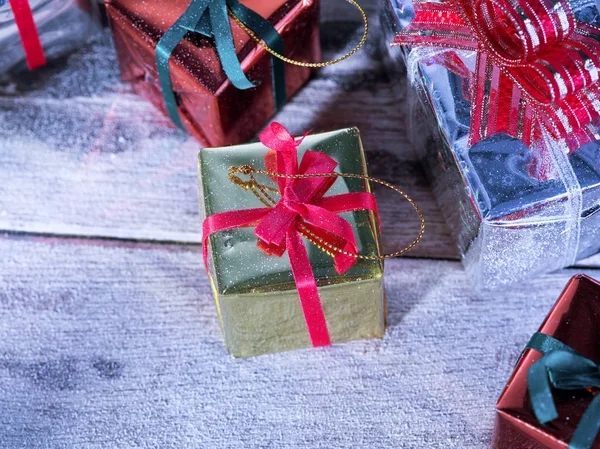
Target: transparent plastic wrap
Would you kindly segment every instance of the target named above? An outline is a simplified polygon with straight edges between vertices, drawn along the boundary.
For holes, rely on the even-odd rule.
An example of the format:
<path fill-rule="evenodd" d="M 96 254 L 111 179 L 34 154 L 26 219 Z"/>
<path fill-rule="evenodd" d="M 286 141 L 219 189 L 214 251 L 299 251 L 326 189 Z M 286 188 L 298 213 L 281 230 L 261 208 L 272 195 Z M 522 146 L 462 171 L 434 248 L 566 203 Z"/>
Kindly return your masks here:
<path fill-rule="evenodd" d="M 391 43 L 396 35 L 402 28 L 409 23 L 402 23 L 402 18 L 406 15 L 403 11 L 403 5 L 402 0 L 384 0 L 380 2 L 380 10 L 379 17 L 383 38 L 380 43 L 382 44 L 382 58 L 388 72 L 394 76 L 398 76 L 406 72 L 403 64 L 398 64 L 398 60 L 402 60 L 405 56 L 404 52 L 404 48 L 396 46 L 392 46 Z"/>
<path fill-rule="evenodd" d="M 32 14 L 36 32 L 38 36 L 44 56 L 47 61 L 63 56 L 88 41 L 91 35 L 95 34 L 100 28 L 100 23 L 98 9 L 95 1 L 78 0 L 30 0 L 28 4 Z M 0 0 L 0 46 L 2 50 L 0 54 L 0 82 L 4 82 L 16 73 L 27 69 L 27 63 L 25 51 L 13 9 L 9 0 Z M 14 4 L 24 2 L 20 0 Z"/>
<path fill-rule="evenodd" d="M 587 141 L 573 149 L 573 142 L 578 142 L 576 132 L 560 143 L 544 137 L 528 145 L 523 140 L 500 131 L 473 143 L 473 111 L 480 98 L 473 95 L 473 88 L 480 60 L 476 51 L 454 48 L 441 48 L 422 45 L 407 48 L 395 58 L 397 65 L 405 64 L 414 89 L 409 89 L 408 104 L 411 111 L 408 128 L 430 178 L 435 195 L 456 240 L 465 266 L 477 288 L 485 290 L 517 282 L 531 276 L 565 267 L 600 250 L 600 183 L 600 146 L 597 138 L 600 125 L 597 120 L 588 124 L 585 129 Z M 395 0 L 382 0 L 382 10 L 389 24 L 394 22 L 396 29 L 404 29 L 414 16 L 413 4 L 406 0 L 403 7 L 393 7 Z M 598 14 L 594 0 L 570 2 L 576 20 L 598 26 Z M 503 112 L 504 108 L 498 108 L 479 118 L 484 127 Z M 428 122 L 430 131 L 437 129 L 437 133 L 423 133 L 423 122 Z M 486 94 L 493 91 L 488 84 Z M 444 6 L 450 2 L 435 2 Z"/>

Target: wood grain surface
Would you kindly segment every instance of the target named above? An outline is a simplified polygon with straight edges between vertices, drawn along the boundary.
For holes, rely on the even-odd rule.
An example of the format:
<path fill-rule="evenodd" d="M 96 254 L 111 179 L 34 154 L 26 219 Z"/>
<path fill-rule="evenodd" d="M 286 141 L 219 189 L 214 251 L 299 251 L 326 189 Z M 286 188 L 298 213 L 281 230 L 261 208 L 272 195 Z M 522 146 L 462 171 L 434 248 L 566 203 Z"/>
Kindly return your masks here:
<path fill-rule="evenodd" d="M 406 259 L 391 260 L 387 265 L 385 279 L 389 306 L 388 330 L 384 340 L 359 341 L 323 349 L 310 349 L 242 360 L 231 359 L 225 351 L 208 282 L 204 275 L 198 246 L 139 244 L 83 239 L 12 237 L 0 239 L 0 312 L 3 317 L 0 328 L 0 438 L 2 448 L 311 448 L 376 448 L 481 449 L 488 447 L 493 425 L 495 403 L 522 348 L 543 319 L 574 270 L 564 270 L 485 297 L 474 293 L 459 262 Z M 599 270 L 585 270 L 590 275 L 600 276 Z"/>
<path fill-rule="evenodd" d="M 112 44 L 107 33 L 84 50 L 40 72 L 27 76 L 11 85 L 0 88 L 0 178 L 0 230 L 56 236 L 61 235 L 200 244 L 201 240 L 196 184 L 198 143 L 170 126 L 169 121 L 149 103 L 132 93 L 129 87 L 120 81 Z M 428 231 L 424 241 L 411 255 L 415 257 L 458 258 L 457 252 L 406 137 L 403 113 L 404 79 L 390 80 L 380 61 L 381 37 L 378 32 L 375 7 L 373 2 L 364 2 L 372 19 L 372 30 L 367 47 L 352 58 L 323 70 L 274 118 L 299 135 L 309 128 L 316 132 L 358 126 L 363 136 L 372 174 L 390 181 L 406 190 L 421 206 L 426 216 Z M 326 59 L 338 56 L 353 42 L 358 40 L 362 32 L 358 14 L 344 1 L 324 2 L 322 42 Z M 405 247 L 418 231 L 418 218 L 409 206 L 388 189 L 378 189 L 385 232 L 386 252 Z"/>
<path fill-rule="evenodd" d="M 375 0 L 363 1 L 373 23 L 367 47 L 346 62 L 321 70 L 276 118 L 295 133 L 359 126 L 363 136 L 372 174 L 404 188 L 422 207 L 428 224 L 425 239 L 408 257 L 386 263 L 389 326 L 386 338 L 241 360 L 232 359 L 225 353 L 214 303 L 202 264 L 196 182 L 198 143 L 170 126 L 168 120 L 120 81 L 108 31 L 77 53 L 0 88 L 0 445 L 1 449 L 302 448 L 486 449 L 490 444 L 496 401 L 522 348 L 541 323 L 570 276 L 581 271 L 599 277 L 600 256 L 594 256 L 569 269 L 536 278 L 509 289 L 483 295 L 473 291 L 459 261 L 454 244 L 407 139 L 403 113 L 406 86 L 403 80 L 390 79 L 382 66 Z M 362 35 L 358 14 L 342 0 L 327 0 L 322 7 L 322 40 L 326 59 L 338 56 Z M 407 245 L 417 232 L 418 220 L 408 204 L 384 189 L 377 189 L 387 251 Z"/>

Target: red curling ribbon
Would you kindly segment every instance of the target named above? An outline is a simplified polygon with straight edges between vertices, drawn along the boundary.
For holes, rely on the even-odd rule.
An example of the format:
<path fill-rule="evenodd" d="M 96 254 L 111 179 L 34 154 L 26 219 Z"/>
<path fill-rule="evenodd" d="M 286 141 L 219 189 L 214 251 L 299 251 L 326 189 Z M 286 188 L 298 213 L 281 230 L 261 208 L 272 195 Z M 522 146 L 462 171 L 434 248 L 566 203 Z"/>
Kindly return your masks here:
<path fill-rule="evenodd" d="M 33 70 L 46 64 L 46 58 L 40 40 L 31 9 L 27 0 L 9 0 L 10 5 L 13 12 L 16 24 L 19 32 L 27 63 L 29 69 Z"/>
<path fill-rule="evenodd" d="M 281 256 L 287 251 L 311 341 L 314 347 L 331 345 L 331 341 L 318 289 L 302 236 L 301 229 L 306 229 L 331 245 L 352 254 L 357 254 L 357 248 L 352 226 L 338 213 L 362 210 L 374 211 L 379 221 L 379 215 L 375 198 L 370 192 L 356 192 L 324 197 L 337 177 L 324 176 L 308 178 L 294 178 L 274 177 L 281 197 L 278 203 L 273 207 L 224 212 L 207 217 L 203 224 L 203 259 L 208 272 L 208 239 L 210 235 L 225 230 L 254 227 L 258 248 L 268 255 Z M 260 136 L 261 142 L 270 149 L 265 158 L 267 170 L 285 175 L 332 174 L 338 163 L 325 153 L 307 150 L 298 164 L 297 148 L 303 139 L 295 139 L 280 123 L 272 123 Z M 356 256 L 338 253 L 334 257 L 334 268 L 342 275 L 356 263 Z"/>
<path fill-rule="evenodd" d="M 589 126 L 600 118 L 600 29 L 576 19 L 568 0 L 446 0 L 440 3 L 428 0 L 414 0 L 415 17 L 409 26 L 397 35 L 393 44 L 412 46 L 424 46 L 476 51 L 477 55 L 476 69 L 471 81 L 470 99 L 472 103 L 470 146 L 496 133 L 504 133 L 521 140 L 528 146 L 541 140 L 544 130 L 557 140 L 564 139 L 571 151 L 594 139 L 596 133 L 590 132 Z"/>

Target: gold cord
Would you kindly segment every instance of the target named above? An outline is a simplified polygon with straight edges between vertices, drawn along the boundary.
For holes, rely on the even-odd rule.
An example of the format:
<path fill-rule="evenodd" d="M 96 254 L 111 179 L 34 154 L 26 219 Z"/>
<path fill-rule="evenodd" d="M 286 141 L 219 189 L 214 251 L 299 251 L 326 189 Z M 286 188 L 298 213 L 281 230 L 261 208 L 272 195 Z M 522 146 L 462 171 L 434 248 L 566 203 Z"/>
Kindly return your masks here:
<path fill-rule="evenodd" d="M 364 33 L 362 38 L 358 44 L 350 51 L 343 56 L 334 60 L 318 63 L 297 61 L 286 57 L 273 50 L 238 18 L 229 10 L 230 15 L 237 23 L 253 40 L 267 51 L 267 52 L 281 60 L 290 64 L 304 67 L 315 68 L 320 68 L 335 64 L 344 60 L 355 54 L 366 42 L 369 31 L 369 24 L 367 16 L 362 7 L 354 0 L 346 0 L 354 6 L 361 14 L 364 24 Z"/>
<path fill-rule="evenodd" d="M 358 179 L 374 182 L 385 186 L 395 191 L 404 197 L 411 205 L 418 214 L 420 221 L 420 230 L 418 235 L 412 243 L 405 248 L 390 254 L 373 256 L 366 256 L 348 252 L 337 247 L 329 243 L 309 230 L 305 225 L 301 224 L 299 226 L 300 233 L 323 251 L 331 255 L 335 253 L 339 253 L 362 259 L 375 260 L 380 260 L 397 257 L 404 254 L 414 248 L 421 240 L 425 231 L 425 220 L 422 212 L 414 200 L 402 190 L 388 182 L 368 176 L 356 174 L 326 173 L 287 175 L 269 171 L 256 169 L 251 165 L 244 165 L 239 167 L 229 167 L 229 179 L 234 183 L 254 193 L 260 201 L 268 207 L 274 207 L 277 203 L 268 192 L 278 193 L 277 189 L 260 184 L 253 175 L 258 174 L 278 178 L 297 179 L 323 177 L 340 177 Z M 238 173 L 249 176 L 250 181 L 244 181 L 235 174 Z"/>

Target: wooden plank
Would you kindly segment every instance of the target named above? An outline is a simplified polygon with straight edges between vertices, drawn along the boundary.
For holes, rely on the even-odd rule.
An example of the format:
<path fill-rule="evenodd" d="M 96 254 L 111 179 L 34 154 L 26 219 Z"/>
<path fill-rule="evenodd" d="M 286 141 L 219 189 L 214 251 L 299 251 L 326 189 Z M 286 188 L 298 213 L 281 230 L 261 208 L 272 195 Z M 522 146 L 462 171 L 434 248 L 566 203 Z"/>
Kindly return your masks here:
<path fill-rule="evenodd" d="M 485 297 L 474 293 L 458 262 L 403 259 L 389 261 L 385 269 L 390 325 L 384 340 L 359 341 L 324 349 L 311 349 L 245 360 L 230 359 L 224 351 L 214 305 L 197 246 L 134 244 L 68 239 L 6 237 L 0 240 L 0 407 L 0 440 L 6 448 L 156 448 L 353 447 L 455 449 L 481 449 L 489 447 L 496 401 L 522 348 L 547 314 L 573 270 L 564 270 Z M 600 276 L 599 270 L 586 270 L 590 275 Z"/>
<path fill-rule="evenodd" d="M 20 79 L 14 84 L 0 88 L 0 178 L 0 230 L 27 233 L 193 243 L 200 243 L 200 221 L 197 210 L 196 157 L 199 147 L 195 141 L 170 127 L 168 120 L 142 99 L 132 94 L 128 86 L 120 82 L 110 39 L 105 37 L 69 58 L 64 69 L 58 64 Z M 419 257 L 457 258 L 456 250 L 403 133 L 402 95 L 386 77 L 377 52 L 377 21 L 373 20 L 369 47 L 347 61 L 323 70 L 276 118 L 296 134 L 312 128 L 314 132 L 358 125 L 363 134 L 373 174 L 391 181 L 407 190 L 423 208 L 428 222 L 427 237 L 413 255 Z M 357 12 L 340 0 L 341 5 L 323 6 L 323 42 L 326 58 L 336 57 L 362 34 Z M 379 195 L 386 237 L 386 252 L 402 247 L 411 241 L 417 230 L 418 221 L 408 205 L 399 201 L 393 192 L 382 190 Z M 375 2 L 365 2 L 370 16 L 375 16 Z"/>
<path fill-rule="evenodd" d="M 200 220 L 197 207 L 196 156 L 200 145 L 170 126 L 168 120 L 120 81 L 110 40 L 108 35 L 69 58 L 65 69 L 58 63 L 18 80 L 16 84 L 0 87 L 0 175 L 0 230 L 45 235 L 83 236 L 163 242 L 201 243 Z M 298 135 L 309 128 L 316 132 L 357 125 L 362 133 L 373 175 L 390 181 L 407 191 L 423 209 L 427 223 L 426 237 L 409 256 L 458 259 L 457 250 L 406 137 L 403 108 L 406 84 L 390 82 L 380 61 L 377 21 L 373 20 L 371 37 L 367 48 L 343 63 L 323 69 L 276 118 Z M 383 221 L 385 252 L 391 252 L 407 245 L 415 235 L 418 225 L 417 217 L 408 204 L 386 189 L 377 189 Z M 361 26 L 353 9 L 325 1 L 323 11 L 323 42 L 326 59 L 338 56 L 361 35 Z M 365 4 L 371 17 L 375 14 L 374 1 Z"/>
<path fill-rule="evenodd" d="M 577 262 L 575 266 L 577 268 L 596 268 L 600 267 L 600 254 L 597 254 L 592 256 L 585 259 L 583 259 Z"/>

